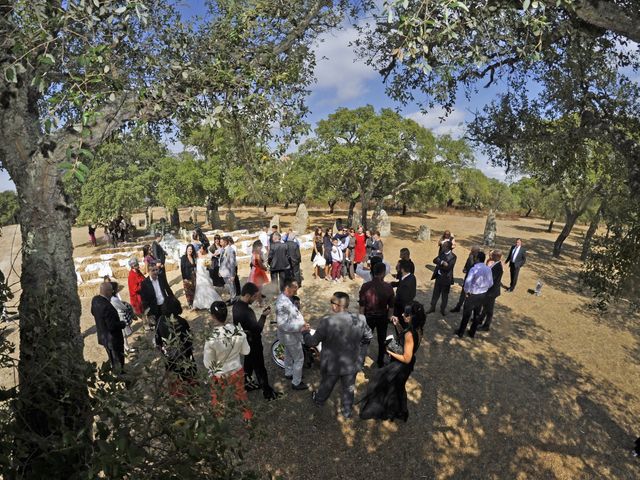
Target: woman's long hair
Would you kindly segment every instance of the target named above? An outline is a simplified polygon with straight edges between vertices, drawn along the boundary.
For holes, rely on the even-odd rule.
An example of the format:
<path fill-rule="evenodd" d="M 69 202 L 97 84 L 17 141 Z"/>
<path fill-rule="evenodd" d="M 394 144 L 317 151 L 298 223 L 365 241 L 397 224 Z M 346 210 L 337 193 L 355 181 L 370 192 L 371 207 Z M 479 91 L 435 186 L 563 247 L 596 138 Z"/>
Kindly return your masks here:
<path fill-rule="evenodd" d="M 414 301 L 405 307 L 404 313 L 411 316 L 411 321 L 410 328 L 418 334 L 420 338 L 423 336 L 423 328 L 426 322 L 426 313 L 424 307 L 419 301 Z"/>

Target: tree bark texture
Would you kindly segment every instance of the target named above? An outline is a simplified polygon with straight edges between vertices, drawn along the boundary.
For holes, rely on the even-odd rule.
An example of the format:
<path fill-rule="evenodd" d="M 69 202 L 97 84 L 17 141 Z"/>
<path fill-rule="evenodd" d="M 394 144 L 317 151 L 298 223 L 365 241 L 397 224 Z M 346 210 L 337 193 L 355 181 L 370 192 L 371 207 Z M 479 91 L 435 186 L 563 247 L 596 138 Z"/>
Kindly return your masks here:
<path fill-rule="evenodd" d="M 564 242 L 571 232 L 581 212 L 568 211 L 566 215 L 566 221 L 564 226 L 559 235 L 554 243 L 553 252 L 553 257 L 559 257 L 563 246 Z"/>
<path fill-rule="evenodd" d="M 356 205 L 357 202 L 354 200 L 350 200 L 349 204 L 348 211 L 347 225 L 352 226 L 353 226 L 354 209 Z"/>
<path fill-rule="evenodd" d="M 80 308 L 72 250 L 71 229 L 77 212 L 63 192 L 59 164 L 65 159 L 66 143 L 43 142 L 41 138 L 36 97 L 28 88 L 17 86 L 12 94 L 6 97 L 0 111 L 0 161 L 9 172 L 15 184 L 20 204 L 19 218 L 23 245 L 22 254 L 21 293 L 19 306 L 20 336 L 20 349 L 18 369 L 19 383 L 18 397 L 14 406 L 16 435 L 14 452 L 24 478 L 35 478 L 47 472 L 50 478 L 62 478 L 76 474 L 84 468 L 89 448 L 92 419 L 87 386 L 88 366 L 83 357 L 83 340 L 80 329 Z"/>
<path fill-rule="evenodd" d="M 552 220 L 554 219 L 550 220 L 547 230 L 548 233 L 551 233 L 554 225 L 554 220 Z"/>
<path fill-rule="evenodd" d="M 526 214 L 525 213 L 525 217 L 529 217 L 530 213 L 531 215 L 532 209 L 533 208 L 529 208 Z"/>
<path fill-rule="evenodd" d="M 180 228 L 180 221 L 179 212 L 177 208 L 173 208 L 171 212 L 170 219 L 171 226 L 177 229 Z"/>
<path fill-rule="evenodd" d="M 402 214 L 404 217 L 407 213 L 407 205 L 408 204 L 404 203 L 402 205 Z"/>
<path fill-rule="evenodd" d="M 329 209 L 330 207 L 329 213 L 332 214 L 334 213 L 334 209 L 335 205 L 337 202 L 334 200 L 330 200 L 332 201 L 328 201 Z"/>
<path fill-rule="evenodd" d="M 586 232 L 580 259 L 585 262 L 589 254 L 593 237 L 599 225 L 603 209 L 603 205 L 601 205 L 591 221 L 588 230 Z"/>

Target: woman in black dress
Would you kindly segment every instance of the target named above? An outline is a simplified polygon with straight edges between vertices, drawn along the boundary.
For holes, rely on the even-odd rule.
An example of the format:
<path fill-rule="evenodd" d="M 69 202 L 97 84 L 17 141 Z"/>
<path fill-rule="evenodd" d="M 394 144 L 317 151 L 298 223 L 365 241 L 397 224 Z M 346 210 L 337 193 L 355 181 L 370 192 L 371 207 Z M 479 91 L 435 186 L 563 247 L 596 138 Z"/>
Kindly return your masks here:
<path fill-rule="evenodd" d="M 401 319 L 391 317 L 397 332 L 397 343 L 402 346 L 403 353 L 397 353 L 387 350 L 391 360 L 388 365 L 375 371 L 373 377 L 367 386 L 366 395 L 358 402 L 361 404 L 360 419 L 370 419 L 393 420 L 397 418 L 406 422 L 408 418 L 406 383 L 414 368 L 416 356 L 422 335 L 422 329 L 426 320 L 426 315 L 423 305 L 415 301 L 406 306 Z"/>

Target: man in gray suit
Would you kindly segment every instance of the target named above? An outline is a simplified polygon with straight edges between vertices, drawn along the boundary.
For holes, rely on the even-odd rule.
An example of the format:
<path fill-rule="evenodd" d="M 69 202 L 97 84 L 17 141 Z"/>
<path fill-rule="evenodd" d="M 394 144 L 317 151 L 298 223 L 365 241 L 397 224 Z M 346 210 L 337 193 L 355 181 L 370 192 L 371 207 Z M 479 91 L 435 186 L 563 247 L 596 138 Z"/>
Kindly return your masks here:
<path fill-rule="evenodd" d="M 304 331 L 304 341 L 307 346 L 316 346 L 322 342 L 320 366 L 321 372 L 321 382 L 317 392 L 313 393 L 312 398 L 316 405 L 322 406 L 330 395 L 336 383 L 340 380 L 342 387 L 342 413 L 345 418 L 351 418 L 354 399 L 356 374 L 362 367 L 368 346 L 373 336 L 364 315 L 355 314 L 348 312 L 349 300 L 349 294 L 342 292 L 335 292 L 331 299 L 331 305 L 332 315 L 322 318 L 314 334 L 310 334 L 310 326 L 306 323 Z"/>

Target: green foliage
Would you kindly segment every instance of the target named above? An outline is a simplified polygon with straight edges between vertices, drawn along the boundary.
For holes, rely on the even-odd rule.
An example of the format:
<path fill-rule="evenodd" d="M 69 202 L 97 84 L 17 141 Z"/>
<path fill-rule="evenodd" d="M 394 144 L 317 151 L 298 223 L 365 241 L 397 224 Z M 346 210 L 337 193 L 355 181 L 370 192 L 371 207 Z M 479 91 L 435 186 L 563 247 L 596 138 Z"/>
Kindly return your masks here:
<path fill-rule="evenodd" d="M 81 191 L 82 200 L 80 206 L 79 223 L 94 223 L 105 224 L 119 215 L 128 215 L 143 205 L 146 195 L 145 185 L 138 179 L 143 175 L 139 168 L 134 164 L 126 166 L 112 166 L 107 162 L 92 169 Z"/>
<path fill-rule="evenodd" d="M 585 285 L 592 289 L 595 299 L 594 306 L 601 310 L 606 310 L 613 299 L 625 298 L 629 301 L 630 309 L 640 310 L 640 264 L 637 260 L 640 255 L 640 218 L 637 209 L 627 207 L 623 214 L 626 218 L 621 222 L 617 222 L 607 235 L 595 236 L 593 246 L 588 256 L 581 274 L 581 278 Z"/>
<path fill-rule="evenodd" d="M 229 403 L 222 414 L 211 407 L 208 374 L 201 372 L 190 386 L 185 386 L 182 397 L 170 396 L 169 385 L 177 378 L 165 369 L 164 362 L 157 360 L 157 351 L 143 342 L 137 346 L 139 362 L 127 364 L 127 373 L 117 377 L 113 375 L 106 363 L 96 370 L 96 365 L 86 365 L 94 374 L 87 375 L 94 415 L 91 435 L 77 432 L 63 424 L 60 436 L 43 439 L 40 452 L 32 458 L 31 478 L 48 478 L 48 472 L 62 470 L 64 466 L 54 463 L 62 458 L 53 454 L 53 449 L 72 449 L 81 442 L 87 449 L 85 464 L 66 477 L 70 480 L 90 480 L 96 478 L 154 480 L 159 478 L 176 480 L 204 478 L 217 479 L 250 479 L 259 477 L 242 465 L 241 443 L 251 441 L 252 434 L 241 421 L 240 405 Z M 15 411 L 10 408 L 12 400 L 0 399 L 0 469 L 7 478 L 20 478 L 21 466 L 10 453 L 17 445 L 21 445 L 30 432 L 16 429 Z M 14 348 L 0 329 L 0 367 L 16 368 L 10 356 Z M 54 356 L 69 354 L 63 349 L 49 344 Z M 52 403 L 51 415 L 59 415 L 62 409 Z M 50 344 L 54 341 L 45 335 L 43 341 Z M 195 340 L 200 345 L 205 339 L 199 336 Z M 84 381 L 78 377 L 78 385 Z M 8 393 L 0 390 L 0 395 Z"/>
<path fill-rule="evenodd" d="M 541 185 L 539 183 L 535 178 L 525 177 L 510 185 L 511 191 L 517 204 L 527 216 L 532 211 L 537 211 L 540 209 L 544 196 Z"/>
<path fill-rule="evenodd" d="M 4 191 L 0 193 L 0 226 L 3 226 L 16 223 L 16 219 L 19 211 L 19 205 L 17 196 L 14 191 Z"/>
<path fill-rule="evenodd" d="M 479 169 L 471 168 L 460 171 L 460 178 L 458 184 L 460 192 L 460 196 L 462 203 L 474 209 L 481 209 L 489 205 L 491 201 L 491 188 L 489 180 Z"/>
<path fill-rule="evenodd" d="M 376 2 L 369 2 L 373 19 L 360 30 L 363 34 L 357 43 L 360 55 L 375 66 L 387 80 L 387 92 L 393 98 L 405 103 L 419 101 L 425 108 L 437 103 L 453 109 L 460 86 L 468 92 L 477 89 L 478 82 L 493 83 L 499 76 L 513 86 L 520 86 L 534 68 L 550 54 L 562 50 L 581 36 L 588 35 L 597 38 L 599 50 L 608 49 L 614 53 L 612 59 L 613 65 L 638 67 L 640 59 L 633 48 L 613 49 L 616 42 L 627 46 L 627 38 L 638 40 L 636 27 L 640 20 L 638 1 L 620 2 L 598 2 L 563 0 L 513 2 L 509 0 L 460 1 L 456 0 L 417 1 L 391 0 L 385 3 L 384 12 L 377 12 Z M 580 9 L 573 8 L 579 2 Z"/>
<path fill-rule="evenodd" d="M 187 205 L 200 205 L 204 203 L 205 193 L 203 182 L 205 163 L 197 160 L 190 154 L 185 152 L 176 157 L 172 156 L 163 158 L 160 162 L 159 169 L 158 198 L 162 205 L 170 210 Z"/>

